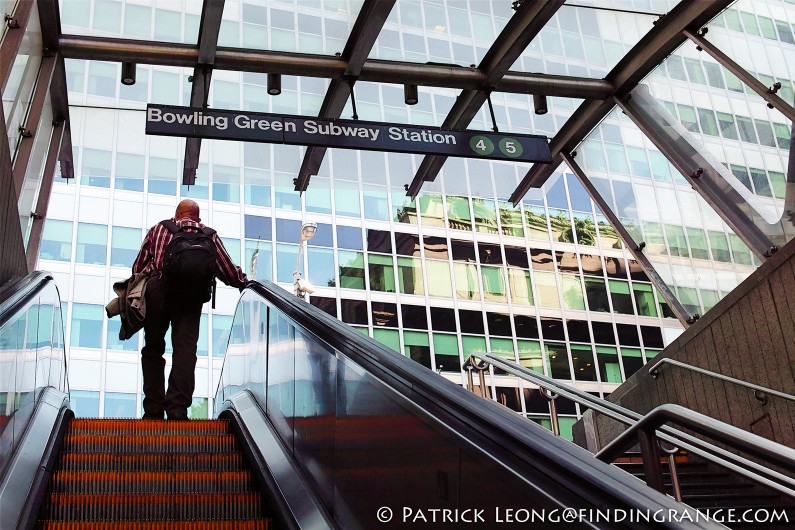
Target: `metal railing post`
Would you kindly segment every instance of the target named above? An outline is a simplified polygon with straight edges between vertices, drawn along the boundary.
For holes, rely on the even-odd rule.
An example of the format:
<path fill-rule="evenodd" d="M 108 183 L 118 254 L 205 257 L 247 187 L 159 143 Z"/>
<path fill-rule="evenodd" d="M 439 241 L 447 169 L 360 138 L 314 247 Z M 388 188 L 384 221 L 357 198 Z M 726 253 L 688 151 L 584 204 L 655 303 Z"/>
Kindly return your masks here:
<path fill-rule="evenodd" d="M 645 480 L 648 485 L 658 491 L 665 493 L 665 487 L 662 474 L 658 449 L 657 439 L 653 428 L 649 429 L 639 429 L 637 435 L 641 450 Z"/>
<path fill-rule="evenodd" d="M 546 389 L 542 387 L 539 387 L 539 391 L 543 397 L 545 397 L 548 401 L 550 411 L 550 415 L 552 431 L 555 436 L 560 436 L 560 428 L 558 415 L 557 413 L 555 400 L 559 397 L 559 394 L 551 393 Z"/>

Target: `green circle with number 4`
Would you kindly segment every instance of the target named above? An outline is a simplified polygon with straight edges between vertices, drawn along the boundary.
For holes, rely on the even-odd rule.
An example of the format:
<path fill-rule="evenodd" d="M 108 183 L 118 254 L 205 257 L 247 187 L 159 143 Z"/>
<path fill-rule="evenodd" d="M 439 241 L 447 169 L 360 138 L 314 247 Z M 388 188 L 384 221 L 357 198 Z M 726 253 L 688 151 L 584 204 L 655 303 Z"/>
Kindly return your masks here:
<path fill-rule="evenodd" d="M 484 136 L 476 136 L 471 139 L 469 143 L 470 147 L 476 154 L 481 155 L 487 155 L 491 154 L 494 150 L 494 143 L 488 138 Z"/>
<path fill-rule="evenodd" d="M 517 157 L 521 155 L 523 151 L 521 144 L 517 140 L 510 138 L 503 138 L 499 143 L 499 148 L 502 153 L 509 157 Z"/>

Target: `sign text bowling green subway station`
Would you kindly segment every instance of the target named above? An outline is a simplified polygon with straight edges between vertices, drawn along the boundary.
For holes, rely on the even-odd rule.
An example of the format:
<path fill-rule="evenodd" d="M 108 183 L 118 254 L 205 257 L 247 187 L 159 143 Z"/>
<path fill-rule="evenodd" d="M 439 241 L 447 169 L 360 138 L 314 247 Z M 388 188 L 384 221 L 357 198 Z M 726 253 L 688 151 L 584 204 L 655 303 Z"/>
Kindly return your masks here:
<path fill-rule="evenodd" d="M 145 134 L 300 145 L 438 155 L 512 161 L 552 163 L 547 137 L 532 135 L 506 134 L 478 131 L 455 131 L 429 127 L 339 119 L 335 120 L 238 111 L 194 108 L 149 104 L 146 115 Z"/>

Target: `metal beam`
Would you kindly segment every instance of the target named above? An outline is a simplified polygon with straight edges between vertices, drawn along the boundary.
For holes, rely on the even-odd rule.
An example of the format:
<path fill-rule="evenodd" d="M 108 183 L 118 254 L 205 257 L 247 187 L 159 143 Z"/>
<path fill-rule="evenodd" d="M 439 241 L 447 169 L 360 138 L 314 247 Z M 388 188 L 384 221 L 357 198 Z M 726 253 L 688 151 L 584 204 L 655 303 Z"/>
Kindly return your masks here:
<path fill-rule="evenodd" d="M 769 104 L 771 108 L 775 108 L 792 121 L 795 121 L 795 109 L 772 91 L 772 87 L 767 87 L 752 75 L 714 45 L 708 41 L 701 35 L 686 29 L 683 33 L 700 48 L 707 52 L 710 56 L 732 73 L 753 90 Z"/>
<path fill-rule="evenodd" d="M 190 103 L 190 107 L 207 107 L 207 98 L 209 93 L 212 75 L 212 68 L 215 61 L 218 37 L 224 8 L 225 0 L 204 0 L 202 9 L 198 39 L 198 50 L 197 63 L 193 71 Z M 191 185 L 195 183 L 201 146 L 201 138 L 192 138 L 186 138 L 185 152 L 182 184 Z"/>
<path fill-rule="evenodd" d="M 12 277 L 23 276 L 28 273 L 25 257 L 25 252 L 21 229 L 17 198 L 12 178 L 12 165 L 9 145 L 6 140 L 7 136 L 5 114 L 3 109 L 0 105 L 0 139 L 4 139 L 0 143 L 0 250 L 0 286 Z"/>
<path fill-rule="evenodd" d="M 16 8 L 8 20 L 3 21 L 7 28 L 0 47 L 0 93 L 4 93 L 9 77 L 20 47 L 23 41 L 34 4 L 33 0 L 18 0 Z"/>
<path fill-rule="evenodd" d="M 624 57 L 608 74 L 605 79 L 613 88 L 612 97 L 623 98 L 645 77 L 687 39 L 682 32 L 687 29 L 699 29 L 731 4 L 734 0 L 722 0 L 702 1 L 682 0 L 668 13 L 659 19 L 654 26 Z M 609 113 L 614 107 L 614 102 L 609 98 L 604 101 L 585 101 L 574 113 L 550 142 L 550 149 L 553 157 L 561 152 L 571 152 Z M 554 171 L 554 166 L 542 164 L 534 164 L 512 194 L 510 200 L 514 205 L 518 204 L 529 189 L 541 187 Z"/>
<path fill-rule="evenodd" d="M 142 64 L 193 68 L 198 62 L 198 50 L 193 45 L 101 37 L 66 35 L 59 40 L 60 51 L 64 58 L 116 62 L 132 61 Z M 286 75 L 335 79 L 343 75 L 348 63 L 341 58 L 300 53 L 234 49 L 218 47 L 213 68 L 220 70 L 276 73 Z M 452 65 L 422 64 L 399 61 L 368 59 L 362 66 L 358 81 L 398 84 L 410 83 L 419 85 L 467 90 L 476 90 L 486 83 L 486 74 L 478 69 Z M 542 93 L 552 96 L 602 100 L 611 96 L 614 92 L 612 84 L 605 80 L 571 76 L 559 76 L 535 73 L 508 72 L 495 87 L 495 92 L 531 94 Z"/>
<path fill-rule="evenodd" d="M 26 115 L 25 121 L 20 130 L 20 138 L 13 164 L 13 180 L 18 200 L 21 194 L 33 149 L 35 143 L 40 134 L 51 134 L 52 123 L 40 124 L 42 112 L 50 90 L 50 86 L 57 60 L 55 56 L 43 57 L 38 73 L 31 102 Z"/>
<path fill-rule="evenodd" d="M 775 243 L 784 244 L 787 238 L 778 224 L 770 225 L 757 213 L 752 204 L 754 197 L 750 191 L 742 195 L 730 182 L 737 179 L 701 145 L 651 94 L 646 85 L 641 85 L 623 100 L 616 99 L 617 104 L 710 205 L 717 213 L 761 260 L 767 259 L 775 249 Z"/>
<path fill-rule="evenodd" d="M 47 214 L 54 178 L 55 168 L 64 134 L 65 127 L 61 124 L 55 127 L 51 137 L 40 188 L 34 212 L 31 213 L 33 220 L 26 250 L 26 258 L 29 272 L 35 270 L 38 257 L 44 224 Z"/>
<path fill-rule="evenodd" d="M 528 46 L 563 4 L 565 0 L 535 0 L 523 2 L 485 55 L 477 69 L 485 74 L 484 83 L 475 90 L 464 90 L 458 97 L 441 127 L 449 129 L 465 129 L 477 114 L 493 90 Z M 448 157 L 436 155 L 426 155 L 407 190 L 407 194 L 413 198 L 418 194 L 424 181 L 434 181 Z"/>
<path fill-rule="evenodd" d="M 354 82 L 359 76 L 370 52 L 394 5 L 396 0 L 367 0 L 361 9 L 347 41 L 341 57 L 347 64 L 341 76 L 333 79 L 327 91 L 318 116 L 324 118 L 339 118 L 344 108 L 351 90 L 349 83 Z M 311 176 L 317 174 L 322 163 L 327 149 L 325 147 L 309 146 L 306 151 L 295 184 L 295 190 L 301 192 L 306 191 Z"/>
<path fill-rule="evenodd" d="M 594 201 L 616 230 L 627 248 L 663 297 L 680 323 L 686 328 L 693 322 L 694 318 L 681 303 L 656 270 L 639 245 L 634 239 L 607 202 L 601 195 L 582 169 L 576 162 L 573 156 L 567 153 L 560 153 L 562 158 Z"/>
<path fill-rule="evenodd" d="M 63 57 L 58 56 L 50 87 L 50 94 L 52 105 L 53 117 L 55 124 L 61 123 L 64 124 L 59 156 L 62 178 L 67 179 L 74 178 L 72 145 L 70 119 L 66 82 L 65 67 Z"/>

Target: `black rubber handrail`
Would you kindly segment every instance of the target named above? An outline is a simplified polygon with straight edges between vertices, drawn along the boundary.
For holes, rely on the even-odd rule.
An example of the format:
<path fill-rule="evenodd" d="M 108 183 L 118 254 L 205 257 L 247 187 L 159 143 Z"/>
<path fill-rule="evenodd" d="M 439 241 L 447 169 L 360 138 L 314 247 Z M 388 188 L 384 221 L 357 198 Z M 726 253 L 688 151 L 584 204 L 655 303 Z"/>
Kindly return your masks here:
<path fill-rule="evenodd" d="M 23 310 L 33 297 L 40 293 L 53 278 L 50 273 L 41 271 L 35 271 L 18 280 L 9 282 L 0 289 L 0 328 L 13 317 Z"/>
<path fill-rule="evenodd" d="M 386 347 L 270 282 L 251 282 L 247 288 L 263 298 L 295 324 L 349 358 L 392 389 L 423 408 L 429 416 L 515 472 L 544 484 L 559 502 L 578 504 L 586 502 L 605 507 L 648 509 L 655 506 L 682 509 L 675 501 L 648 488 L 629 475 L 608 465 L 595 465 L 596 461 L 590 453 L 565 440 L 553 437 L 549 432 L 496 403 L 481 399 L 455 384 L 441 384 L 438 375 L 408 358 Z M 660 527 L 670 526 L 661 522 Z"/>

